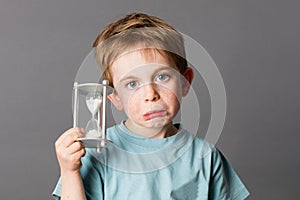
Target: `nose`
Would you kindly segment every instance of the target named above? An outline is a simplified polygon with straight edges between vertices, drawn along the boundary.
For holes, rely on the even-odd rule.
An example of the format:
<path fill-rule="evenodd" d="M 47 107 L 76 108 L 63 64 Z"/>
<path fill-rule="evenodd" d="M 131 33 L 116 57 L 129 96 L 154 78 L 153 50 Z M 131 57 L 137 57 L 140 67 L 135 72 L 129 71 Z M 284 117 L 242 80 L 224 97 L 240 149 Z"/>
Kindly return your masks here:
<path fill-rule="evenodd" d="M 157 101 L 159 98 L 159 94 L 158 94 L 156 86 L 152 84 L 148 84 L 144 86 L 143 91 L 144 98 L 146 102 L 148 102 Z"/>

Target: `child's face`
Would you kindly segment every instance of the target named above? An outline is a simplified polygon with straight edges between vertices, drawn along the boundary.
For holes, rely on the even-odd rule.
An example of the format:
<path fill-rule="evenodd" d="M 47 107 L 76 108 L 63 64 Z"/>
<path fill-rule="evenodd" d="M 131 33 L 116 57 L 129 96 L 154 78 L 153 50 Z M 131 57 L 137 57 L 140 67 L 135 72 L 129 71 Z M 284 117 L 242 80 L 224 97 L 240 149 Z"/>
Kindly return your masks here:
<path fill-rule="evenodd" d="M 111 67 L 111 73 L 115 89 L 115 93 L 109 96 L 109 98 L 118 110 L 124 110 L 128 117 L 126 124 L 131 131 L 138 132 L 145 130 L 142 128 L 151 129 L 161 129 L 171 124 L 173 119 L 176 115 L 180 107 L 182 92 L 185 94 L 181 79 L 182 78 L 178 70 L 173 67 L 175 66 L 158 53 L 151 53 L 151 56 L 146 58 L 143 52 L 139 50 L 135 50 L 123 55 L 114 61 Z M 152 135 L 147 135 L 145 131 L 145 134 L 139 134 L 149 138 Z"/>

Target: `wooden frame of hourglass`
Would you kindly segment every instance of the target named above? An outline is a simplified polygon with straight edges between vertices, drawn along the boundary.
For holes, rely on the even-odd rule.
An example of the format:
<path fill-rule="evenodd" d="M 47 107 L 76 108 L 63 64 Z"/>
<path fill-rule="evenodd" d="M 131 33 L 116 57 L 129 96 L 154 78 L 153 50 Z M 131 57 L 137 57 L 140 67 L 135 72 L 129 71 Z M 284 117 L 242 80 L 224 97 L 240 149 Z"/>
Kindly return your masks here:
<path fill-rule="evenodd" d="M 88 83 L 78 84 L 78 82 L 74 82 L 73 93 L 73 127 L 78 127 L 78 111 L 79 99 L 79 95 L 87 96 L 91 94 L 96 94 L 102 96 L 101 109 L 101 117 L 102 119 L 100 120 L 100 110 L 98 110 L 97 114 L 97 119 L 99 129 L 100 127 L 100 122 L 101 120 L 101 134 L 99 131 L 99 136 L 87 137 L 78 138 L 77 140 L 83 142 L 86 149 L 87 148 L 97 148 L 97 150 L 99 150 L 104 147 L 110 142 L 106 138 L 106 121 L 107 99 L 107 95 L 113 93 L 113 88 L 109 86 L 108 85 L 108 81 L 103 79 L 102 84 L 96 83 Z M 93 118 L 94 113 L 90 110 Z"/>

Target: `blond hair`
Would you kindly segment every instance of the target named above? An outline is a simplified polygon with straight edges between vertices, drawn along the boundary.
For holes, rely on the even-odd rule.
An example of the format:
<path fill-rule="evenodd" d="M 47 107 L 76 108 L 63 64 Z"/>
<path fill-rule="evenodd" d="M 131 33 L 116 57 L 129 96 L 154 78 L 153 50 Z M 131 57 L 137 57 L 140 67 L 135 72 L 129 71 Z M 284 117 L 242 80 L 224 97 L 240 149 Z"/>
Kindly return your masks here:
<path fill-rule="evenodd" d="M 175 29 L 162 19 L 142 13 L 133 13 L 108 25 L 97 37 L 93 45 L 95 49 L 95 56 L 98 64 L 102 72 L 102 78 L 109 80 L 111 86 L 113 86 L 112 81 L 112 77 L 110 73 L 110 68 L 114 60 L 119 56 L 127 51 L 133 50 L 133 48 L 140 50 L 148 57 L 155 52 L 159 53 L 163 56 L 179 70 L 183 74 L 187 68 L 187 62 L 185 58 L 185 52 L 183 39 L 180 33 L 178 33 Z"/>

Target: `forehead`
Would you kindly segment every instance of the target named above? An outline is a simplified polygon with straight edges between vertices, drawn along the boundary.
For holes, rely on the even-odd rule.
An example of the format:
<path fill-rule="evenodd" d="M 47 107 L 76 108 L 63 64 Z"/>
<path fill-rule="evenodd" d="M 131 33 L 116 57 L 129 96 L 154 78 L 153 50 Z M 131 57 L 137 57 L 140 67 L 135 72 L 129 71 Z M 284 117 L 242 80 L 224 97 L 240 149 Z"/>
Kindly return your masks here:
<path fill-rule="evenodd" d="M 140 49 L 138 50 L 133 50 L 122 54 L 113 62 L 111 66 L 111 70 L 112 76 L 116 78 L 121 76 L 139 67 L 143 66 L 147 66 L 147 64 L 156 64 L 159 66 L 168 66 L 173 67 L 172 65 L 165 55 L 161 53 L 154 49 Z"/>

